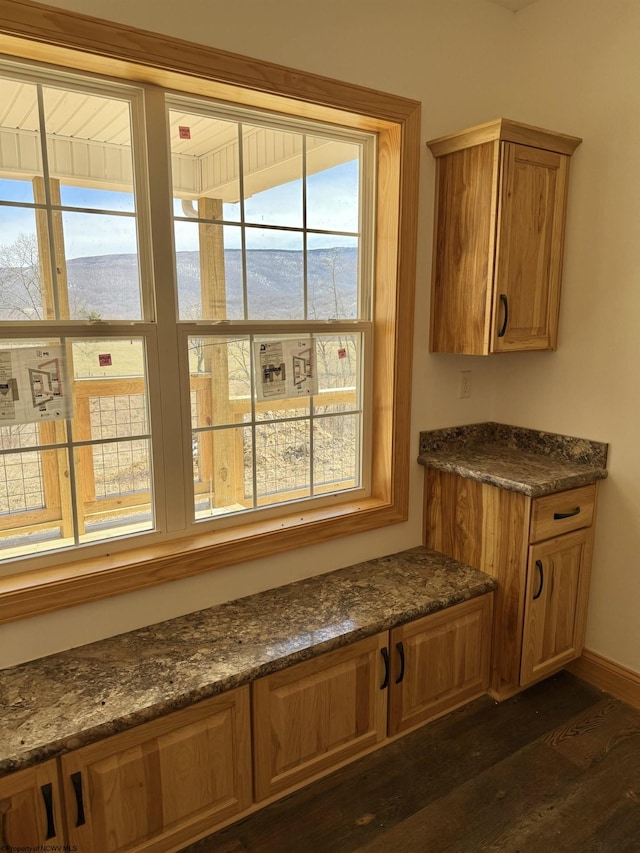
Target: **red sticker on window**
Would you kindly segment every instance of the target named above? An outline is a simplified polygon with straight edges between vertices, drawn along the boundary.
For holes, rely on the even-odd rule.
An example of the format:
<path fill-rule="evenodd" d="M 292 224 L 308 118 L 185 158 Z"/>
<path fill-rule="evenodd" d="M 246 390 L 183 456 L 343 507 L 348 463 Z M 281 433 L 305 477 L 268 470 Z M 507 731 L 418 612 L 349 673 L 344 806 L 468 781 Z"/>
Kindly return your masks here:
<path fill-rule="evenodd" d="M 112 366 L 112 357 L 110 353 L 108 354 L 99 354 L 99 362 L 100 366 Z"/>
<path fill-rule="evenodd" d="M 179 139 L 190 139 L 191 137 L 190 127 L 186 126 L 179 126 Z"/>
<path fill-rule="evenodd" d="M 343 359 L 347 357 L 347 353 L 346 348 L 339 348 L 338 351 L 338 357 L 339 359 Z"/>

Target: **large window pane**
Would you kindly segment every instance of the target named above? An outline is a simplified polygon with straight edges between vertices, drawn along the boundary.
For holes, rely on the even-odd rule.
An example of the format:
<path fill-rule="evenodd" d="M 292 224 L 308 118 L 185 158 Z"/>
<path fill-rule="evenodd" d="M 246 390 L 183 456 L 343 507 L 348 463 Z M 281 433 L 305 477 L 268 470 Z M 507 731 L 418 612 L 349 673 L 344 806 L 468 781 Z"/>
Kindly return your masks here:
<path fill-rule="evenodd" d="M 0 79 L 0 200 L 37 204 L 37 211 L 0 204 L 0 286 L 5 296 L 0 305 L 0 319 L 138 319 L 142 318 L 133 178 L 131 105 L 128 100 L 73 89 Z M 96 209 L 96 215 L 66 212 L 65 208 Z M 46 134 L 46 169 L 42 161 L 41 134 Z M 44 127 L 40 127 L 39 92 L 42 96 Z M 99 215 L 97 211 L 111 211 L 121 216 Z"/>
<path fill-rule="evenodd" d="M 359 315 L 358 296 L 359 264 L 357 240 L 354 238 L 323 234 L 324 235 L 309 234 L 307 247 L 308 319 L 356 319 Z"/>
<path fill-rule="evenodd" d="M 81 542 L 102 540 L 153 528 L 151 449 L 144 339 L 134 337 L 43 341 L 8 341 L 0 352 L 0 385 L 24 404 L 11 406 L 5 393 L 0 404 L 0 559 L 18 556 L 43 548 L 52 549 Z M 60 399 L 51 398 L 51 365 L 55 365 L 55 388 L 61 391 Z M 36 380 L 38 393 L 30 407 L 31 386 Z M 42 400 L 50 405 L 42 411 Z"/>
<path fill-rule="evenodd" d="M 30 203 L 33 202 L 33 183 L 29 180 L 19 180 L 0 177 L 0 199 L 12 202 Z M 8 173 L 2 169 L 0 163 L 0 175 Z"/>
<path fill-rule="evenodd" d="M 83 511 L 79 538 L 81 542 L 96 541 L 151 530 L 154 526 L 151 493 L 151 472 L 150 443 L 147 439 L 96 444 L 75 450 L 77 486 L 78 491 L 84 489 Z M 87 495 L 87 476 L 92 493 L 91 497 Z"/>
<path fill-rule="evenodd" d="M 16 515 L 31 510 L 44 508 L 45 504 L 43 462 L 46 452 L 31 451 L 33 452 L 6 453 L 0 456 L 0 520 L 6 520 L 6 515 Z"/>
<path fill-rule="evenodd" d="M 240 173 L 238 135 L 238 123 L 214 117 L 195 114 L 172 108 L 169 113 L 172 165 L 172 177 L 175 215 L 191 217 L 198 215 L 228 221 L 238 221 L 240 217 Z M 212 202 L 219 201 L 219 208 L 214 216 L 203 210 L 202 199 Z"/>
<path fill-rule="evenodd" d="M 125 212 L 133 213 L 135 209 L 135 198 L 133 192 L 119 192 L 111 190 L 61 186 L 60 188 L 61 204 L 67 207 L 93 209 L 104 211 Z"/>
<path fill-rule="evenodd" d="M 304 136 L 267 127 L 254 127 L 243 125 L 243 165 L 245 208 L 245 222 L 252 223 L 301 228 L 303 224 L 303 194 L 302 189 Z"/>
<path fill-rule="evenodd" d="M 319 335 L 315 337 L 316 358 L 318 378 L 318 394 L 314 396 L 314 414 L 338 413 L 360 408 L 360 392 L 361 354 L 362 342 L 360 334 L 344 334 L 337 335 Z"/>
<path fill-rule="evenodd" d="M 190 386 L 192 398 L 192 428 L 199 428 L 240 423 L 251 413 L 251 374 L 249 337 L 191 336 L 188 341 L 190 374 Z"/>
<path fill-rule="evenodd" d="M 303 238 L 300 233 L 259 228 L 248 228 L 246 234 L 246 253 L 248 308 L 248 319 L 256 320 L 271 319 L 304 319 L 304 271 Z"/>
<path fill-rule="evenodd" d="M 105 379 L 109 378 L 135 381 L 138 377 L 144 380 L 145 374 L 145 354 L 144 339 L 137 337 L 118 338 L 110 337 L 94 339 L 74 339 L 72 343 L 73 375 L 76 380 L 96 378 Z"/>
<path fill-rule="evenodd" d="M 220 226 L 206 223 L 175 221 L 176 266 L 180 320 L 221 319 L 240 319 L 244 318 L 243 273 L 240 228 L 233 226 Z"/>
<path fill-rule="evenodd" d="M 62 204 L 80 207 L 95 207 L 107 210 L 133 210 L 133 182 L 131 116 L 129 101 L 61 88 L 43 87 L 43 93 L 49 174 L 60 183 Z"/>
<path fill-rule="evenodd" d="M 31 178 L 42 175 L 42 164 L 39 119 L 36 86 L 27 82 L 0 77 L 0 200 L 30 202 L 34 200 Z"/>
<path fill-rule="evenodd" d="M 310 496 L 310 426 L 308 420 L 263 424 L 256 426 L 256 480 L 257 500 L 259 505 L 274 504 Z"/>
<path fill-rule="evenodd" d="M 141 319 L 140 278 L 135 220 L 131 217 L 83 213 L 64 213 L 63 221 L 70 310 L 74 319 L 119 319 L 128 320 Z"/>
<path fill-rule="evenodd" d="M 313 464 L 314 494 L 320 494 L 358 486 L 360 419 L 360 415 L 342 415 L 336 416 L 316 418 L 314 422 Z"/>
<path fill-rule="evenodd" d="M 48 248 L 48 233 L 46 217 L 39 213 L 37 225 L 35 210 L 8 206 L 0 206 L 0 320 L 42 320 L 55 318 L 54 291 L 51 266 L 46 264 L 47 255 L 41 256 L 41 247 Z"/>
<path fill-rule="evenodd" d="M 196 520 L 243 511 L 253 506 L 253 466 L 252 429 L 247 427 L 231 428 L 194 432 L 192 446 L 194 491 L 194 508 Z"/>
<path fill-rule="evenodd" d="M 68 486 L 69 461 L 67 449 L 59 449 L 0 454 L 0 560 L 10 560 L 74 544 L 73 521 L 70 512 L 70 490 Z M 61 492 L 56 485 L 63 478 L 67 487 Z"/>
<path fill-rule="evenodd" d="M 319 137 L 307 137 L 307 228 L 314 229 L 353 232 L 359 232 L 359 180 L 361 147 L 356 144 L 342 142 Z"/>
<path fill-rule="evenodd" d="M 98 500 L 116 496 L 120 498 L 131 494 L 149 492 L 150 484 L 150 466 L 148 442 L 144 439 L 138 441 L 116 442 L 92 445 L 93 465 L 95 484 L 95 493 Z M 148 494 L 142 499 L 148 508 Z"/>

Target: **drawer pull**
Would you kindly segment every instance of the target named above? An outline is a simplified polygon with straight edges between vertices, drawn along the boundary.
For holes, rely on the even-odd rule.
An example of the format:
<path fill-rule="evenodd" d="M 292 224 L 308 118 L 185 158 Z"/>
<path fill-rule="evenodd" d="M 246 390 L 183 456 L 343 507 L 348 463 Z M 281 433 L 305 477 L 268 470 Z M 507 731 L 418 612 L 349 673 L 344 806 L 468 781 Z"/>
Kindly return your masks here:
<path fill-rule="evenodd" d="M 45 806 L 46 811 L 47 829 L 46 840 L 54 839 L 56 834 L 55 827 L 53 804 L 53 796 L 52 783 L 48 783 L 41 786 L 41 791 Z"/>
<path fill-rule="evenodd" d="M 395 682 L 396 684 L 400 684 L 404 678 L 405 672 L 405 654 L 403 644 L 402 642 L 397 642 L 396 646 L 400 659 L 400 672 L 398 677 Z"/>
<path fill-rule="evenodd" d="M 380 650 L 382 655 L 385 666 L 385 671 L 383 683 L 380 686 L 381 691 L 389 686 L 389 675 L 390 671 L 389 662 L 389 654 L 388 649 L 385 647 Z"/>
<path fill-rule="evenodd" d="M 539 586 L 537 593 L 533 597 L 533 601 L 539 598 L 542 592 L 544 583 L 544 576 L 543 565 L 541 560 L 536 560 L 535 565 L 539 572 L 540 577 L 540 581 Z"/>
<path fill-rule="evenodd" d="M 504 311 L 503 323 L 501 329 L 498 331 L 497 336 L 498 338 L 504 337 L 507 328 L 508 320 L 508 302 L 506 294 L 500 294 L 499 299 Z"/>
<path fill-rule="evenodd" d="M 77 772 L 71 774 L 71 781 L 75 792 L 77 809 L 77 815 L 76 828 L 81 826 L 86 823 L 84 808 L 82 786 L 82 781 L 81 772 Z"/>
<path fill-rule="evenodd" d="M 554 520 L 560 520 L 570 518 L 575 516 L 579 514 L 581 510 L 581 506 L 577 506 L 576 508 L 570 511 L 565 513 L 557 512 L 554 513 Z"/>

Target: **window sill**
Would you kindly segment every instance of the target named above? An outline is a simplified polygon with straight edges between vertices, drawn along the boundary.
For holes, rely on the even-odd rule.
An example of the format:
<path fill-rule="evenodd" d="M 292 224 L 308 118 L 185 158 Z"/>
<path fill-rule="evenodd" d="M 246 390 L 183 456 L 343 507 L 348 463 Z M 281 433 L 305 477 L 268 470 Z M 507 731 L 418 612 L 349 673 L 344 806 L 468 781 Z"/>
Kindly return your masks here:
<path fill-rule="evenodd" d="M 239 563 L 404 521 L 408 516 L 403 509 L 374 498 L 316 509 L 303 515 L 296 513 L 271 520 L 255 522 L 241 526 L 139 548 L 0 578 L 0 624 L 27 618 L 215 570 Z"/>

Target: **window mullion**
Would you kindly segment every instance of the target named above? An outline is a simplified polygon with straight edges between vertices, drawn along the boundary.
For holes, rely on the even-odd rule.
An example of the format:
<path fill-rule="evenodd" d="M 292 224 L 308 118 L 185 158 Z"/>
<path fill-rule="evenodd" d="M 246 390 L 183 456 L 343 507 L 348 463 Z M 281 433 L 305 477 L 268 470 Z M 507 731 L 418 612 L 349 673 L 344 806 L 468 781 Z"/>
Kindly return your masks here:
<path fill-rule="evenodd" d="M 170 532 L 184 529 L 186 525 L 186 485 L 184 441 L 186 408 L 181 395 L 181 375 L 179 353 L 172 218 L 172 197 L 168 177 L 171 173 L 165 97 L 162 91 L 149 87 L 145 92 L 145 118 L 146 152 L 149 181 L 148 188 L 149 214 L 157 337 L 153 351 L 148 351 L 150 414 L 153 439 L 154 472 L 157 494 L 158 526 Z M 162 519 L 163 506 L 166 515 Z"/>

